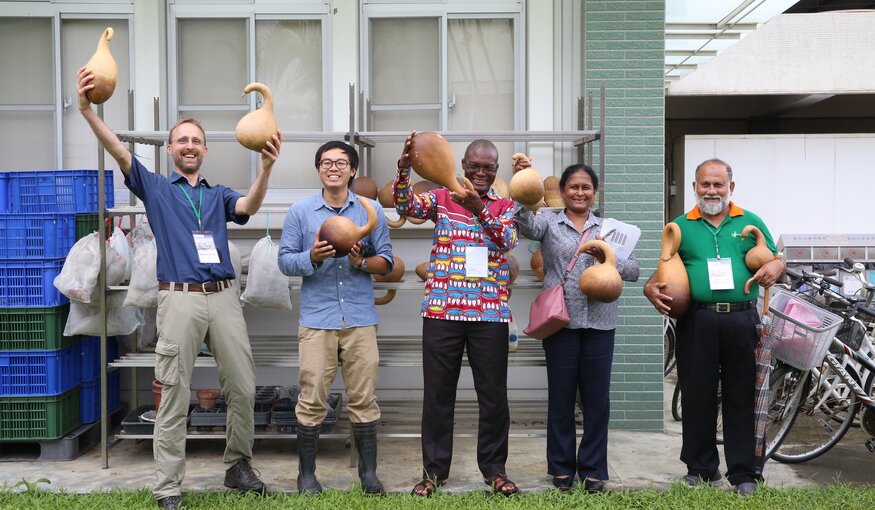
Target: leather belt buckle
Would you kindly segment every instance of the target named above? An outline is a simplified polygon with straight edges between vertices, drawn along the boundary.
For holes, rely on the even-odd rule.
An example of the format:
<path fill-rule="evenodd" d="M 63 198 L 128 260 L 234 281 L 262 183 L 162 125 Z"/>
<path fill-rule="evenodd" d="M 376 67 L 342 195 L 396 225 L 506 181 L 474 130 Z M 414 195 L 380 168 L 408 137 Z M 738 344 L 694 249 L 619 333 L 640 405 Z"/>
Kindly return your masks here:
<path fill-rule="evenodd" d="M 715 308 L 714 308 L 717 313 L 729 313 L 731 310 L 731 304 L 729 303 L 716 303 L 714 304 Z"/>

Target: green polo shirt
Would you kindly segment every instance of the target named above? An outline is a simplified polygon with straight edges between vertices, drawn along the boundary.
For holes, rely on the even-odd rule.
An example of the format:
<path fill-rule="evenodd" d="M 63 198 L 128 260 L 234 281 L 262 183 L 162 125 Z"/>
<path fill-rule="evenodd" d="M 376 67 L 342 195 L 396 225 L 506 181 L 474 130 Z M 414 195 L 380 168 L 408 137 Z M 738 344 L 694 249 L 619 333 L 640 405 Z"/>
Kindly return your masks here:
<path fill-rule="evenodd" d="M 681 230 L 681 241 L 678 253 L 686 268 L 690 283 L 692 300 L 702 302 L 742 302 L 757 298 L 759 290 L 758 284 L 752 283 L 749 294 L 744 294 L 744 285 L 753 274 L 745 266 L 744 257 L 748 250 L 755 246 L 755 236 L 749 236 L 745 239 L 741 239 L 741 231 L 748 225 L 755 225 L 764 235 L 767 247 L 774 253 L 778 253 L 770 233 L 761 218 L 749 211 L 745 211 L 730 201 L 730 211 L 719 227 L 715 227 L 702 217 L 697 205 L 690 212 L 675 219 Z M 720 259 L 731 259 L 734 290 L 711 290 L 707 262 L 708 258 L 718 258 L 718 249 Z"/>

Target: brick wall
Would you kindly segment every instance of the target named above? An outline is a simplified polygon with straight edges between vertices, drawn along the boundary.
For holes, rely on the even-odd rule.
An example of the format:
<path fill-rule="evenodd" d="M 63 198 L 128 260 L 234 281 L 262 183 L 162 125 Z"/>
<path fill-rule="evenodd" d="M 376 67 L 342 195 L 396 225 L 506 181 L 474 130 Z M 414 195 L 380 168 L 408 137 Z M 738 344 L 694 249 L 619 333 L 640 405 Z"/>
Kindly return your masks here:
<path fill-rule="evenodd" d="M 634 253 L 641 263 L 641 277 L 637 283 L 627 283 L 620 301 L 620 318 L 617 333 L 611 392 L 611 428 L 663 431 L 662 320 L 642 294 L 642 285 L 653 271 L 659 254 L 660 234 L 663 225 L 664 177 L 664 101 L 663 80 L 665 1 L 635 1 L 587 0 L 584 9 L 584 83 L 587 90 L 597 90 L 602 81 L 606 86 L 606 148 L 605 207 L 608 216 L 636 225 L 642 229 L 642 236 Z"/>

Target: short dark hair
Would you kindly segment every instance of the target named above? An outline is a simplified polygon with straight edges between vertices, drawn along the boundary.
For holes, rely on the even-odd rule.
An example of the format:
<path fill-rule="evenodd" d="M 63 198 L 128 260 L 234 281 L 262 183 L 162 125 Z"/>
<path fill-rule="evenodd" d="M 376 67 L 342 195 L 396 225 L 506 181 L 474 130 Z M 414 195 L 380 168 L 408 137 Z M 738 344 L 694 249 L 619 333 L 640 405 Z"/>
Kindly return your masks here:
<path fill-rule="evenodd" d="M 694 174 L 694 178 L 697 178 L 699 170 L 704 166 L 710 164 L 715 164 L 719 165 L 724 166 L 727 171 L 728 176 L 731 183 L 732 181 L 733 173 L 732 169 L 730 165 L 724 161 L 718 158 L 712 158 L 702 162 L 697 166 Z"/>
<path fill-rule="evenodd" d="M 193 118 L 182 118 L 173 125 L 168 132 L 168 145 L 173 143 L 172 135 L 176 128 L 185 123 L 189 123 L 194 125 L 202 131 L 204 138 L 203 142 L 206 147 L 206 137 L 205 130 L 202 125 L 199 121 Z"/>
<path fill-rule="evenodd" d="M 354 169 L 358 169 L 359 157 L 355 148 L 345 142 L 339 141 L 328 141 L 317 149 L 315 156 L 314 166 L 318 169 L 319 168 L 323 153 L 329 150 L 335 149 L 339 149 L 347 155 L 349 159 L 350 166 Z"/>
<path fill-rule="evenodd" d="M 560 178 L 560 189 L 564 189 L 569 178 L 574 174 L 578 172 L 584 172 L 588 174 L 592 181 L 593 187 L 596 191 L 598 189 L 599 183 L 598 177 L 592 168 L 584 164 L 574 164 L 566 167 Z"/>
<path fill-rule="evenodd" d="M 489 140 L 483 139 L 477 139 L 470 143 L 466 149 L 464 154 L 463 159 L 467 159 L 468 155 L 472 152 L 477 149 L 485 149 L 490 151 L 494 153 L 496 158 L 496 163 L 498 163 L 498 150 L 494 143 Z"/>

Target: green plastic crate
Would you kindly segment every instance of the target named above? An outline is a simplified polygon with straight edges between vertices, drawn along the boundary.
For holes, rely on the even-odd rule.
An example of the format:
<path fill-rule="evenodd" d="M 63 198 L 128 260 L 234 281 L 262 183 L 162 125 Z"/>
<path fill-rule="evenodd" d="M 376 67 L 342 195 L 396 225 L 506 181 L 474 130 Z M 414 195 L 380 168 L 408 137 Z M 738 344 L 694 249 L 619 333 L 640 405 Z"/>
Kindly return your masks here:
<path fill-rule="evenodd" d="M 35 441 L 60 438 L 80 425 L 80 389 L 78 386 L 58 396 L 24 397 L 0 397 L 0 441 Z"/>
<path fill-rule="evenodd" d="M 97 213 L 87 213 L 76 214 L 75 227 L 76 241 L 98 230 L 99 216 Z"/>
<path fill-rule="evenodd" d="M 69 311 L 69 304 L 58 307 L 38 308 L 0 308 L 0 350 L 55 350 L 64 348 L 78 341 L 78 337 L 68 337 L 63 334 Z"/>

